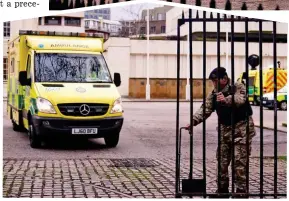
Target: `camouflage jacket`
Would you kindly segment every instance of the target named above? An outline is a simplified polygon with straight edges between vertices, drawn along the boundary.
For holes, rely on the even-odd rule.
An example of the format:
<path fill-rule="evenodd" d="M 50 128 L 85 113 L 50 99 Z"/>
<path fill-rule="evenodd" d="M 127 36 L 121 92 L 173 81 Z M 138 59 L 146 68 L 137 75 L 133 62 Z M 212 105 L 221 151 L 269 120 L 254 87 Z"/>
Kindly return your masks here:
<path fill-rule="evenodd" d="M 214 92 L 215 93 L 217 93 L 217 89 L 216 88 L 211 92 L 210 92 L 206 98 L 205 105 L 205 114 L 203 114 L 203 110 L 204 106 L 202 103 L 202 105 L 195 113 L 193 116 L 193 120 L 195 121 L 195 125 L 196 125 L 200 124 L 203 120 L 203 115 L 205 120 L 206 119 L 214 112 L 213 103 Z M 234 103 L 235 107 L 239 107 L 244 104 L 245 104 L 247 97 L 246 88 L 244 84 L 240 82 L 236 82 L 235 85 Z M 232 105 L 232 95 L 227 95 L 229 96 L 225 97 L 225 101 L 223 104 L 230 106 Z M 224 93 L 228 93 L 229 91 L 229 85 L 227 85 L 220 91 Z"/>

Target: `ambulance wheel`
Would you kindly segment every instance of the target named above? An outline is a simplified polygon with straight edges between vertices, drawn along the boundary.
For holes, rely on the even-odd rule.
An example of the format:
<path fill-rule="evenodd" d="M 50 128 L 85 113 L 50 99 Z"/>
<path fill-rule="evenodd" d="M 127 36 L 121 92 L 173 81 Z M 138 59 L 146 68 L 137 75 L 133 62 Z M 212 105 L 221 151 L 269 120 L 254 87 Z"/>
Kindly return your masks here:
<path fill-rule="evenodd" d="M 40 137 L 36 135 L 35 129 L 32 123 L 31 125 L 30 123 L 29 128 L 29 133 L 28 131 L 30 143 L 31 148 L 40 148 L 41 146 L 41 141 Z"/>
<path fill-rule="evenodd" d="M 286 101 L 282 101 L 280 104 L 280 109 L 286 111 L 287 109 L 287 102 Z"/>
<path fill-rule="evenodd" d="M 112 147 L 116 147 L 119 141 L 119 133 L 115 133 L 117 134 L 112 134 L 104 138 L 106 146 L 112 148 Z"/>

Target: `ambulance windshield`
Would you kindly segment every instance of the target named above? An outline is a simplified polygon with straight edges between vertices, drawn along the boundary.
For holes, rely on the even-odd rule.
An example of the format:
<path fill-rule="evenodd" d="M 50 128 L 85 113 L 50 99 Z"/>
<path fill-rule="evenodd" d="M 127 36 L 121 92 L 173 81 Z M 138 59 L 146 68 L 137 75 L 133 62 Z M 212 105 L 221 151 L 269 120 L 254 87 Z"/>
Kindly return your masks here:
<path fill-rule="evenodd" d="M 63 53 L 36 53 L 35 56 L 35 82 L 80 82 L 87 83 L 85 82 L 100 83 L 112 83 L 112 80 L 109 71 L 102 55 L 81 54 Z"/>

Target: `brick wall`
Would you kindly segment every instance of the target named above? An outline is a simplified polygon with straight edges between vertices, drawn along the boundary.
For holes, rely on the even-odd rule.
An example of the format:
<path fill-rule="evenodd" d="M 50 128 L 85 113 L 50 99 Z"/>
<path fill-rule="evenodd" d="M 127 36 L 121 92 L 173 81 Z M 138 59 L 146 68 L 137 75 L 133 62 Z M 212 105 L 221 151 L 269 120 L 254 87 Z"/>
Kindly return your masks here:
<path fill-rule="evenodd" d="M 233 10 L 241 10 L 241 9 L 243 2 L 246 2 L 247 8 L 249 10 L 257 10 L 258 7 L 261 2 L 262 5 L 264 10 L 275 10 L 278 4 L 281 10 L 288 10 L 289 8 L 289 0 L 230 0 L 232 7 Z M 219 9 L 224 9 L 227 0 L 215 0 L 216 4 L 216 7 Z M 212 0 L 202 0 L 202 4 L 201 6 L 205 7 L 209 7 L 210 1 Z M 195 5 L 196 0 L 186 0 L 187 5 L 188 4 Z M 173 2 L 180 2 L 180 0 L 173 0 Z"/>

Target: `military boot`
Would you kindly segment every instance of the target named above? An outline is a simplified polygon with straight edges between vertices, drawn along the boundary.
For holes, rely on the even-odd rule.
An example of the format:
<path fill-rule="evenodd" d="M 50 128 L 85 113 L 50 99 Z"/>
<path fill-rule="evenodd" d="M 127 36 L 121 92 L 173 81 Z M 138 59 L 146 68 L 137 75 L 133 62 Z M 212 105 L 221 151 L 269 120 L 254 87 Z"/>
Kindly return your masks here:
<path fill-rule="evenodd" d="M 222 193 L 229 193 L 229 192 L 228 188 L 222 188 L 218 189 L 215 193 L 217 194 L 209 196 L 209 198 L 229 198 L 231 197 L 227 194 L 228 195 Z"/>

